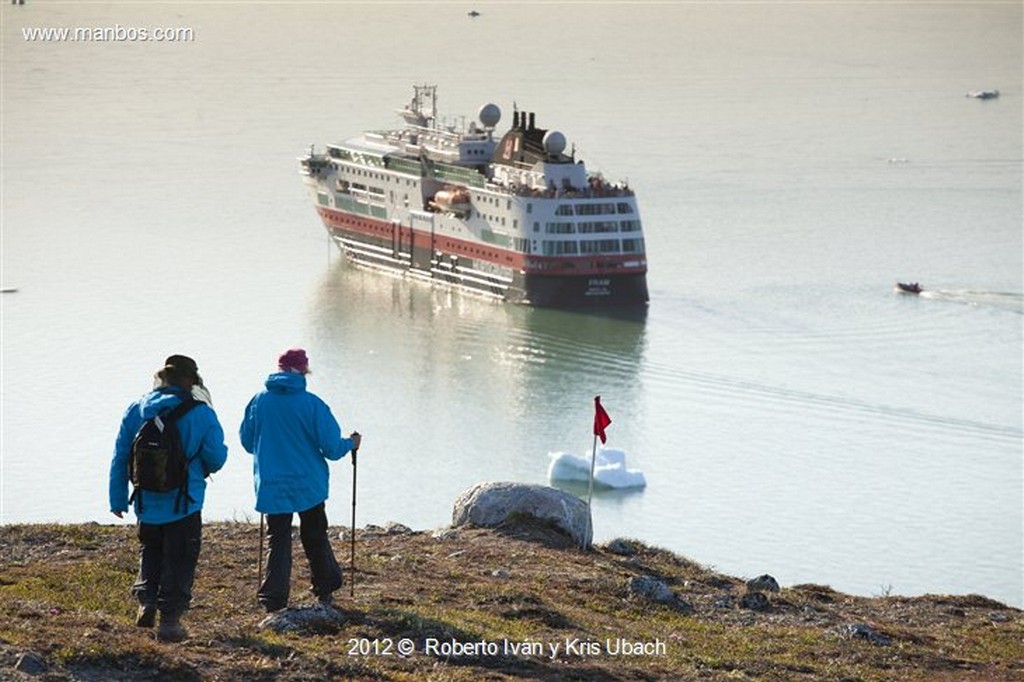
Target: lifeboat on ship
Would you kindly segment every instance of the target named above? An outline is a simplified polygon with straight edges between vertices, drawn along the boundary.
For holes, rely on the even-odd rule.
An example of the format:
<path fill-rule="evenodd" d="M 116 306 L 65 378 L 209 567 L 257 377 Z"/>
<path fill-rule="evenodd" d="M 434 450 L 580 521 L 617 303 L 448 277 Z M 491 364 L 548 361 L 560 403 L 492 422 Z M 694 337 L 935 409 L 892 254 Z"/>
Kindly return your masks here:
<path fill-rule="evenodd" d="M 428 203 L 431 207 L 440 212 L 449 212 L 459 214 L 464 214 L 468 213 L 471 207 L 469 191 L 464 188 L 451 188 L 438 191 Z"/>

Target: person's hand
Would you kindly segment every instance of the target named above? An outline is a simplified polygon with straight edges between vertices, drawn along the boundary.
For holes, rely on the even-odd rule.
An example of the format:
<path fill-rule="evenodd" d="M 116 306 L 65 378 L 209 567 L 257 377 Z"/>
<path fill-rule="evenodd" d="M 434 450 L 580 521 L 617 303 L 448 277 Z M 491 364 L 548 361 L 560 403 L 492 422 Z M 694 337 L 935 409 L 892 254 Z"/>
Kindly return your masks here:
<path fill-rule="evenodd" d="M 353 442 L 353 450 L 359 450 L 361 443 L 361 435 L 358 431 L 354 431 L 349 435 Z"/>
<path fill-rule="evenodd" d="M 124 517 L 124 512 L 120 511 L 112 511 L 113 514 L 119 519 Z"/>

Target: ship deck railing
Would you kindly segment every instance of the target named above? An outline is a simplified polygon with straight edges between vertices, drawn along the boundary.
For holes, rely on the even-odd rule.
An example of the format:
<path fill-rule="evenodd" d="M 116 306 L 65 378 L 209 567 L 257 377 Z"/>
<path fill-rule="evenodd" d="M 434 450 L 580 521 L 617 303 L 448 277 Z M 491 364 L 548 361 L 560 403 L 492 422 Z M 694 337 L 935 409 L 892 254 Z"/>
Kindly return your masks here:
<path fill-rule="evenodd" d="M 558 188 L 554 187 L 544 188 L 522 185 L 510 185 L 488 181 L 488 189 L 503 191 L 515 196 L 533 198 L 581 198 L 586 199 L 599 198 L 632 197 L 636 195 L 629 187 L 605 183 L 597 184 L 583 188 Z"/>

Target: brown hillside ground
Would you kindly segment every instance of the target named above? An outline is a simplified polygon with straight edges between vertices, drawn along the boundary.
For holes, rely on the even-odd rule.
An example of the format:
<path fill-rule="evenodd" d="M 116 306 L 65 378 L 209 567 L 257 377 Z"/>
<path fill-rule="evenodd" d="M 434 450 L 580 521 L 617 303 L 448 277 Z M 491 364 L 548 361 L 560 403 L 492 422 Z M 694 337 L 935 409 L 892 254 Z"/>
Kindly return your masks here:
<path fill-rule="evenodd" d="M 357 532 L 354 599 L 348 583 L 336 595 L 337 621 L 282 634 L 259 626 L 265 617 L 255 599 L 260 525 L 253 523 L 206 524 L 192 607 L 183 620 L 191 636 L 180 645 L 155 641 L 153 631 L 134 626 L 135 605 L 128 592 L 136 573 L 138 546 L 133 527 L 121 525 L 13 525 L 0 527 L 0 679 L 37 680 L 599 680 L 1024 680 L 1024 613 L 981 596 L 855 597 L 818 585 L 798 585 L 767 593 L 758 610 L 745 606 L 746 583 L 666 551 L 629 540 L 633 554 L 614 553 L 607 548 L 579 551 L 549 527 L 526 522 L 497 530 L 470 528 L 434 533 L 367 527 Z M 629 580 L 640 575 L 664 581 L 679 601 L 662 605 L 631 593 Z M 296 538 L 291 607 L 311 606 L 307 566 Z M 336 555 L 347 566 L 351 544 L 341 528 L 331 529 Z"/>

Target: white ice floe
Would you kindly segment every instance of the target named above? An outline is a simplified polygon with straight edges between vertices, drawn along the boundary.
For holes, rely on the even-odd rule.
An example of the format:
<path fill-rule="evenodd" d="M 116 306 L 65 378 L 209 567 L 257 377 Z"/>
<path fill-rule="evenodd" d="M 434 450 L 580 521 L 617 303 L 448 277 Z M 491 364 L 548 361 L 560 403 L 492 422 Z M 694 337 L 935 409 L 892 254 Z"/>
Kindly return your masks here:
<path fill-rule="evenodd" d="M 642 471 L 626 469 L 624 451 L 616 449 L 600 447 L 597 451 L 594 470 L 594 487 L 611 488 L 641 488 L 646 486 L 646 480 Z M 550 481 L 574 481 L 586 483 L 589 478 L 591 463 L 590 455 L 580 456 L 564 452 L 553 452 L 548 454 L 551 461 L 549 466 L 548 477 Z"/>

